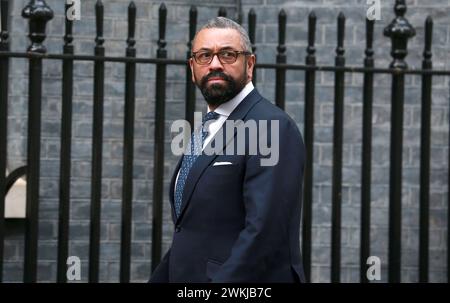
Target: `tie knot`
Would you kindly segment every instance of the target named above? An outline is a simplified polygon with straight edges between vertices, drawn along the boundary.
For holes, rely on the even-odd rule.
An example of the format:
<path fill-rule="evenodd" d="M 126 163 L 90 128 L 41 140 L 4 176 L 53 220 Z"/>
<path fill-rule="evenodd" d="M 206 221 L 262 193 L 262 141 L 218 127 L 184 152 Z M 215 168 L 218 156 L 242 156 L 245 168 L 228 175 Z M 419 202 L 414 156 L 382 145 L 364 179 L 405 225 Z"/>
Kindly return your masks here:
<path fill-rule="evenodd" d="M 202 124 L 203 124 L 208 121 L 213 119 L 215 120 L 221 115 L 213 111 L 212 112 L 208 112 L 203 118 L 202 120 Z"/>

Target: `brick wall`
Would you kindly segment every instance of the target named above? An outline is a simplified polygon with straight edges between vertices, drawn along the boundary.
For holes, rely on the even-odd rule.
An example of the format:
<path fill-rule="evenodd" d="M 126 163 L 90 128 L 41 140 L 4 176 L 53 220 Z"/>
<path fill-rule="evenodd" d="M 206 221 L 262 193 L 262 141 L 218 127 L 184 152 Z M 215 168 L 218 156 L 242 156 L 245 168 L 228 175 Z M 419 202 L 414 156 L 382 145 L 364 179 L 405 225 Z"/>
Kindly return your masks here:
<path fill-rule="evenodd" d="M 287 14 L 287 63 L 304 63 L 307 35 L 307 16 L 313 9 L 317 16 L 316 48 L 318 64 L 334 64 L 337 15 L 340 10 L 346 15 L 345 53 L 347 65 L 361 65 L 364 55 L 366 0 L 285 1 L 281 0 L 242 0 L 243 23 L 246 28 L 248 10 L 253 7 L 257 13 L 256 50 L 259 62 L 275 62 L 278 31 L 278 12 L 283 7 Z M 121 186 L 123 136 L 124 64 L 105 63 L 105 84 L 104 160 L 103 165 L 100 281 L 119 281 Z M 137 68 L 133 216 L 132 281 L 147 281 L 150 272 L 153 169 L 155 66 L 139 64 Z M 45 60 L 44 69 L 40 210 L 39 281 L 54 281 L 56 276 L 56 261 L 61 99 L 61 62 Z M 69 255 L 79 256 L 82 261 L 82 280 L 87 281 L 90 197 L 93 72 L 92 62 L 76 62 L 74 66 L 74 100 L 70 238 Z M 331 191 L 334 77 L 332 73 L 321 72 L 317 74 L 316 98 L 314 162 L 312 281 L 327 283 L 330 279 Z M 342 219 L 342 282 L 359 282 L 360 169 L 361 163 L 362 79 L 360 74 L 346 74 Z M 448 78 L 436 77 L 433 81 L 432 136 L 430 224 L 430 281 L 446 281 L 447 190 L 449 97 Z M 420 133 L 420 76 L 406 76 L 403 186 L 402 281 L 418 281 L 418 246 Z M 375 75 L 373 121 L 373 146 L 371 254 L 380 257 L 382 262 L 382 281 L 387 281 L 390 109 L 390 76 Z M 450 4 L 448 0 L 429 3 L 417 0 L 409 0 L 406 16 L 417 31 L 416 37 L 411 40 L 407 60 L 410 67 L 420 67 L 423 48 L 424 22 L 429 13 L 434 19 L 433 61 L 435 68 L 450 69 Z M 25 164 L 28 71 L 26 59 L 11 59 L 9 100 L 9 169 Z M 236 1 L 174 1 L 165 1 L 168 10 L 166 39 L 169 58 L 185 58 L 187 48 L 189 8 L 191 4 L 197 5 L 199 25 L 216 15 L 219 6 L 227 7 L 229 16 L 234 16 L 237 10 Z M 177 158 L 170 153 L 170 122 L 184 116 L 185 69 L 181 67 L 168 67 L 167 74 L 165 190 L 163 240 L 163 251 L 170 246 L 172 229 L 167 191 L 170 178 Z M 138 57 L 155 57 L 157 46 L 159 1 L 135 1 L 137 8 L 136 48 Z M 117 56 L 125 55 L 128 1 L 104 1 L 105 9 L 104 31 L 106 54 Z M 22 279 L 23 223 L 19 220 L 8 220 L 8 232 L 5 247 L 5 280 L 16 281 Z M 94 0 L 84 0 L 82 4 L 81 20 L 74 24 L 75 50 L 76 54 L 93 54 L 95 30 Z M 298 123 L 299 128 L 303 131 L 304 72 L 288 71 L 286 79 L 286 110 Z M 381 20 L 376 22 L 374 43 L 376 67 L 387 67 L 390 61 L 390 41 L 382 35 L 383 28 L 394 18 L 391 1 L 382 1 Z M 64 28 L 63 0 L 47 0 L 56 14 L 48 25 L 46 44 L 50 53 L 61 53 Z M 28 44 L 28 24 L 19 16 L 27 1 L 15 0 L 11 14 L 11 50 L 23 51 Z M 269 99 L 274 100 L 274 71 L 259 70 L 257 88 Z M 204 110 L 204 102 L 197 90 L 197 110 Z"/>
<path fill-rule="evenodd" d="M 119 277 L 122 168 L 124 94 L 124 64 L 105 63 L 105 100 L 101 226 L 100 281 L 118 281 Z M 151 239 L 155 90 L 155 66 L 142 64 L 137 66 L 134 172 L 133 197 L 132 256 L 131 281 L 147 281 L 150 275 L 151 255 Z M 62 64 L 58 61 L 44 61 L 43 107 L 40 209 L 40 237 L 38 257 L 39 261 L 38 281 L 54 281 L 56 277 L 57 228 L 61 101 L 61 80 Z M 69 255 L 80 256 L 82 263 L 82 281 L 87 281 L 89 237 L 93 76 L 93 62 L 75 62 L 74 67 L 74 87 L 70 237 Z M 9 131 L 8 148 L 10 170 L 24 164 L 26 151 L 27 83 L 27 61 L 20 59 L 11 59 Z M 227 7 L 231 15 L 235 10 L 235 1 L 209 1 L 207 5 L 202 1 L 166 1 L 167 11 L 167 48 L 169 58 L 185 58 L 187 49 L 189 9 L 191 4 L 198 5 L 198 22 L 203 23 L 217 13 L 219 6 Z M 184 117 L 184 67 L 172 67 L 167 69 L 166 142 L 164 221 L 164 251 L 170 246 L 172 228 L 168 210 L 168 182 L 177 158 L 170 153 L 170 121 Z M 127 31 L 127 13 L 128 1 L 104 1 L 104 32 L 106 55 L 121 56 L 125 54 Z M 136 45 L 138 57 L 155 57 L 157 47 L 159 1 L 135 1 L 137 8 Z M 23 224 L 20 220 L 9 220 L 5 247 L 5 281 L 22 280 Z M 73 23 L 75 54 L 93 54 L 95 31 L 95 1 L 82 1 L 81 20 Z M 54 10 L 55 16 L 48 24 L 45 43 L 50 53 L 61 53 L 64 30 L 64 1 L 50 0 L 46 3 Z M 28 1 L 15 1 L 12 9 L 11 50 L 23 51 L 28 44 L 28 24 L 20 17 L 21 11 Z M 202 103 L 198 102 L 200 111 Z"/>
<path fill-rule="evenodd" d="M 346 16 L 344 47 L 347 65 L 362 65 L 364 56 L 366 1 L 359 0 L 285 1 L 253 0 L 244 2 L 244 24 L 248 25 L 247 12 L 253 7 L 257 15 L 257 53 L 259 62 L 275 62 L 276 48 L 278 41 L 278 12 L 282 8 L 287 12 L 287 62 L 303 64 L 306 56 L 308 15 L 313 9 L 317 17 L 316 36 L 316 52 L 317 64 L 333 65 L 337 40 L 337 16 L 341 10 Z M 331 234 L 331 194 L 334 93 L 334 73 L 319 72 L 316 76 L 314 167 L 312 281 L 330 282 Z M 360 201 L 362 126 L 362 74 L 347 74 L 345 91 L 343 165 L 341 282 L 359 282 Z M 431 152 L 430 249 L 430 281 L 445 281 L 446 259 L 447 174 L 448 160 L 448 126 L 449 78 L 436 76 L 433 80 L 433 92 Z M 403 179 L 402 281 L 418 281 L 419 189 L 421 88 L 420 76 L 407 76 L 405 96 Z M 381 281 L 387 281 L 387 266 L 389 197 L 390 93 L 391 78 L 387 75 L 375 75 L 373 119 L 371 254 L 382 258 Z M 410 67 L 420 68 L 424 42 L 424 23 L 427 15 L 431 15 L 434 21 L 433 50 L 433 66 L 438 69 L 448 69 L 450 56 L 449 16 L 449 1 L 407 1 L 408 9 L 406 16 L 417 31 L 417 36 L 410 40 L 409 53 L 406 59 Z M 381 1 L 381 20 L 376 22 L 374 35 L 375 67 L 388 67 L 391 60 L 389 39 L 383 36 L 383 29 L 394 18 L 393 1 Z M 304 72 L 291 71 L 287 73 L 286 96 L 286 110 L 298 122 L 298 126 L 303 130 Z M 273 71 L 266 70 L 258 73 L 258 88 L 265 95 L 273 99 L 275 87 Z"/>

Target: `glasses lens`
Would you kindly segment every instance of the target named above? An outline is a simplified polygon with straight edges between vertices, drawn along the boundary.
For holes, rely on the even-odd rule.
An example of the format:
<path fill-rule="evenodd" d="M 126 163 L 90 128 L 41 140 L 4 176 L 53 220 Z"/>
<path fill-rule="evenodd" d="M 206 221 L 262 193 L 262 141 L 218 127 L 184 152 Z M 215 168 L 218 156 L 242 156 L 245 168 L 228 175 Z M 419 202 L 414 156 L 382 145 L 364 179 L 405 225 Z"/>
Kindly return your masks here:
<path fill-rule="evenodd" d="M 196 61 L 200 64 L 208 64 L 210 62 L 212 55 L 212 53 L 210 52 L 199 52 L 201 53 L 197 53 L 195 56 Z"/>
<path fill-rule="evenodd" d="M 224 50 L 217 53 L 218 58 L 222 63 L 229 64 L 236 62 L 239 52 L 228 50 Z M 195 54 L 194 53 L 194 58 L 197 63 L 203 65 L 210 64 L 215 53 L 209 51 L 205 51 L 203 52 L 199 52 Z"/>
<path fill-rule="evenodd" d="M 220 61 L 226 63 L 233 63 L 236 61 L 237 57 L 237 53 L 232 51 L 222 51 L 220 52 L 219 53 Z"/>

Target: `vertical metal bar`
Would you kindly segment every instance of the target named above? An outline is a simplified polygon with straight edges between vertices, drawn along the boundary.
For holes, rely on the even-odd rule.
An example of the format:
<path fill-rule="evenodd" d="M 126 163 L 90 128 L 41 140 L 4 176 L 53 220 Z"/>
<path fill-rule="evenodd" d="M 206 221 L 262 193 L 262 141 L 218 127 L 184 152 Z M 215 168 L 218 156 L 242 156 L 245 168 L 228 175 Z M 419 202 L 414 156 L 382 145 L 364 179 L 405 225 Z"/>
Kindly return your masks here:
<path fill-rule="evenodd" d="M 251 44 L 252 52 L 255 57 L 256 57 L 256 42 L 255 44 L 256 38 L 256 14 L 253 8 L 249 11 L 248 15 L 248 19 L 249 37 Z M 256 87 L 256 67 L 254 67 L 252 81 L 254 86 Z"/>
<path fill-rule="evenodd" d="M 8 102 L 8 83 L 9 61 L 9 57 L 2 57 L 0 60 L 0 284 L 3 280 L 3 267 L 4 245 L 4 236 L 5 232 L 4 227 L 5 202 L 6 188 L 6 174 L 7 146 L 7 124 Z M 0 51 L 9 51 L 8 15 L 9 9 L 8 4 L 8 0 L 1 0 L 0 5 L 1 20 L 0 43 Z"/>
<path fill-rule="evenodd" d="M 305 109 L 304 113 L 305 129 L 304 133 L 306 153 L 307 160 L 305 164 L 304 192 L 303 203 L 303 218 L 302 241 L 302 245 L 303 261 L 306 279 L 310 282 L 311 276 L 311 254 L 312 240 L 311 236 L 312 220 L 312 208 L 313 186 L 313 164 L 314 160 L 313 156 L 314 134 L 314 118 L 315 96 L 315 79 L 316 71 L 307 69 L 309 70 L 305 70 Z M 317 18 L 313 10 L 309 15 L 308 20 L 308 38 L 307 55 L 305 61 L 306 65 L 313 67 L 316 65 L 316 59 L 315 54 L 316 50 L 314 45 L 315 41 L 316 23 Z"/>
<path fill-rule="evenodd" d="M 331 282 L 340 282 L 341 240 L 341 214 L 342 192 L 342 156 L 343 134 L 344 94 L 344 79 L 345 75 L 343 71 L 336 71 L 335 76 L 335 94 L 334 117 L 333 157 L 332 186 L 332 236 L 331 259 Z M 338 45 L 336 49 L 335 66 L 340 67 L 345 65 L 344 49 L 345 17 L 342 12 L 338 15 L 337 27 L 338 25 L 337 39 Z"/>
<path fill-rule="evenodd" d="M 91 187 L 90 231 L 89 260 L 89 282 L 98 282 L 99 270 L 100 231 L 101 205 L 101 190 L 102 168 L 103 114 L 104 90 L 104 61 L 95 61 L 94 66 L 94 85 L 93 128 L 92 164 Z M 103 6 L 102 1 L 98 0 L 95 7 L 96 15 L 96 37 L 95 56 L 104 56 L 105 52 L 103 45 L 104 41 L 103 34 Z"/>
<path fill-rule="evenodd" d="M 275 61 L 279 64 L 286 64 L 286 53 L 285 55 L 286 49 L 285 41 L 286 33 L 286 24 L 287 16 L 283 8 L 279 14 L 278 21 L 279 29 L 278 27 L 279 33 L 279 42 L 277 48 L 278 53 Z M 278 66 L 276 70 L 276 80 L 275 97 L 275 101 L 277 106 L 284 110 L 285 108 L 285 83 L 286 69 Z"/>
<path fill-rule="evenodd" d="M 406 19 L 403 17 L 406 11 L 406 5 L 405 0 L 396 0 L 394 10 L 396 17 L 384 30 L 384 35 L 390 37 L 392 41 L 392 48 L 391 53 L 393 60 L 389 67 L 398 70 L 393 73 L 391 100 L 392 105 L 391 118 L 391 139 L 390 162 L 390 179 L 389 232 L 389 282 L 400 282 L 401 278 L 401 202 L 402 180 L 402 160 L 403 138 L 403 121 L 404 99 L 404 75 L 401 71 L 407 68 L 407 64 L 404 60 L 407 54 L 407 39 L 415 35 L 415 31 Z"/>
<path fill-rule="evenodd" d="M 363 121 L 362 156 L 361 185 L 361 220 L 360 239 L 361 243 L 360 250 L 360 282 L 364 283 L 368 282 L 366 272 L 366 262 L 370 255 L 370 224 L 371 202 L 371 163 L 372 141 L 372 115 L 373 93 L 373 72 L 365 72 L 363 83 Z M 364 63 L 364 67 L 369 68 L 374 68 L 373 44 L 374 20 L 366 19 L 366 46 Z"/>
<path fill-rule="evenodd" d="M 156 98 L 155 121 L 154 165 L 154 175 L 153 198 L 153 218 L 152 241 L 152 272 L 156 267 L 161 259 L 162 241 L 162 214 L 163 192 L 164 164 L 164 141 L 165 107 L 166 66 L 166 63 L 158 63 L 156 70 Z M 167 9 L 163 2 L 160 7 L 159 12 L 159 35 L 157 55 L 158 58 L 167 58 L 165 35 Z"/>
<path fill-rule="evenodd" d="M 187 64 L 186 69 L 186 97 L 185 118 L 189 123 L 192 126 L 194 122 L 195 100 L 195 86 L 192 80 L 191 70 L 189 64 Z M 191 6 L 189 13 L 190 14 L 189 23 L 189 41 L 187 45 L 188 50 L 186 55 L 188 60 L 191 58 L 191 53 L 193 40 L 196 32 L 197 16 L 197 10 L 195 6 Z"/>
<path fill-rule="evenodd" d="M 225 7 L 220 7 L 218 11 L 218 16 L 221 17 L 227 17 L 227 11 Z"/>
<path fill-rule="evenodd" d="M 130 281 L 131 241 L 132 214 L 133 182 L 133 163 L 134 141 L 135 92 L 136 66 L 134 62 L 126 62 L 125 97 L 124 137 L 123 170 L 123 186 L 122 217 L 121 244 L 120 283 L 127 283 Z M 135 40 L 136 6 L 132 1 L 128 8 L 128 34 L 126 56 L 132 58 L 136 57 Z"/>
<path fill-rule="evenodd" d="M 235 12 L 236 18 L 236 22 L 241 25 L 242 25 L 243 14 L 242 11 L 242 1 L 240 0 L 236 0 L 236 14 Z"/>
<path fill-rule="evenodd" d="M 400 282 L 401 276 L 400 272 L 401 268 L 401 193 L 402 161 L 403 121 L 404 87 L 404 75 L 393 75 L 392 88 L 392 94 L 391 145 L 391 153 L 390 160 L 391 164 L 390 173 L 390 188 L 389 243 L 389 282 Z"/>
<path fill-rule="evenodd" d="M 57 282 L 64 284 L 67 280 L 66 276 L 68 251 L 69 227 L 70 197 L 71 156 L 72 120 L 73 75 L 73 59 L 63 59 L 62 95 L 61 141 L 60 161 L 59 212 L 58 235 L 58 250 L 57 273 Z M 65 26 L 65 31 L 63 53 L 73 55 L 74 51 L 72 31 L 73 22 L 66 17 Z M 70 5 L 66 4 L 65 12 Z"/>
<path fill-rule="evenodd" d="M 38 59 L 30 59 L 29 70 L 29 107 L 28 145 L 27 152 L 28 156 L 27 165 L 26 208 L 26 215 L 27 219 L 26 223 L 25 240 L 24 282 L 36 282 L 37 273 L 38 218 L 39 208 L 39 194 L 40 154 L 40 142 L 41 136 L 40 132 L 41 126 L 41 93 L 42 65 L 42 60 Z"/>
<path fill-rule="evenodd" d="M 422 89 L 421 146 L 420 185 L 420 227 L 419 250 L 419 282 L 428 282 L 429 232 L 429 193 L 430 171 L 430 147 L 431 125 L 431 100 L 432 78 L 432 74 L 422 74 Z M 425 46 L 423 55 L 422 70 L 432 70 L 432 51 L 431 53 L 433 23 L 432 18 L 428 16 L 425 23 Z"/>
<path fill-rule="evenodd" d="M 37 256 L 38 234 L 39 194 L 40 158 L 41 124 L 42 79 L 42 58 L 31 58 L 29 64 L 29 102 L 28 113 L 29 117 L 28 122 L 27 159 L 27 173 L 26 206 L 25 245 L 24 264 L 24 282 L 28 283 L 36 281 L 37 275 Z M 28 52 L 45 53 L 47 49 L 41 44 L 45 38 L 45 25 L 53 16 L 53 12 L 43 0 L 30 1 L 22 12 L 22 17 L 30 19 L 30 36 L 31 44 L 28 48 Z"/>

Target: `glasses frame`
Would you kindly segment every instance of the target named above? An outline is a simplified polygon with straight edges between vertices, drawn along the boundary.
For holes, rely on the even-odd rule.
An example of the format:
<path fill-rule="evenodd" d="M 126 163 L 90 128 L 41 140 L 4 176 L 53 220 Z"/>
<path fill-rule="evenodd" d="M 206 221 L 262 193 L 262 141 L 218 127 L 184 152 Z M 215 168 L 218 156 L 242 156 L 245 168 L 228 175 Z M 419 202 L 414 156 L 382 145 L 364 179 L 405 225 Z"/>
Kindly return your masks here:
<path fill-rule="evenodd" d="M 209 51 L 202 50 L 195 52 L 192 52 L 191 58 L 198 64 L 201 65 L 210 65 L 216 55 L 221 64 L 232 64 L 236 62 L 238 58 L 239 55 L 242 54 L 246 56 L 253 54 L 247 51 L 227 50 L 221 50 L 217 52 L 212 52 L 212 55 L 210 61 L 206 63 L 201 63 L 197 61 L 196 55 L 199 53 L 207 52 Z M 221 58 L 218 54 L 222 52 L 231 52 L 236 54 L 235 59 L 234 61 L 229 63 L 227 62 L 222 62 Z"/>

